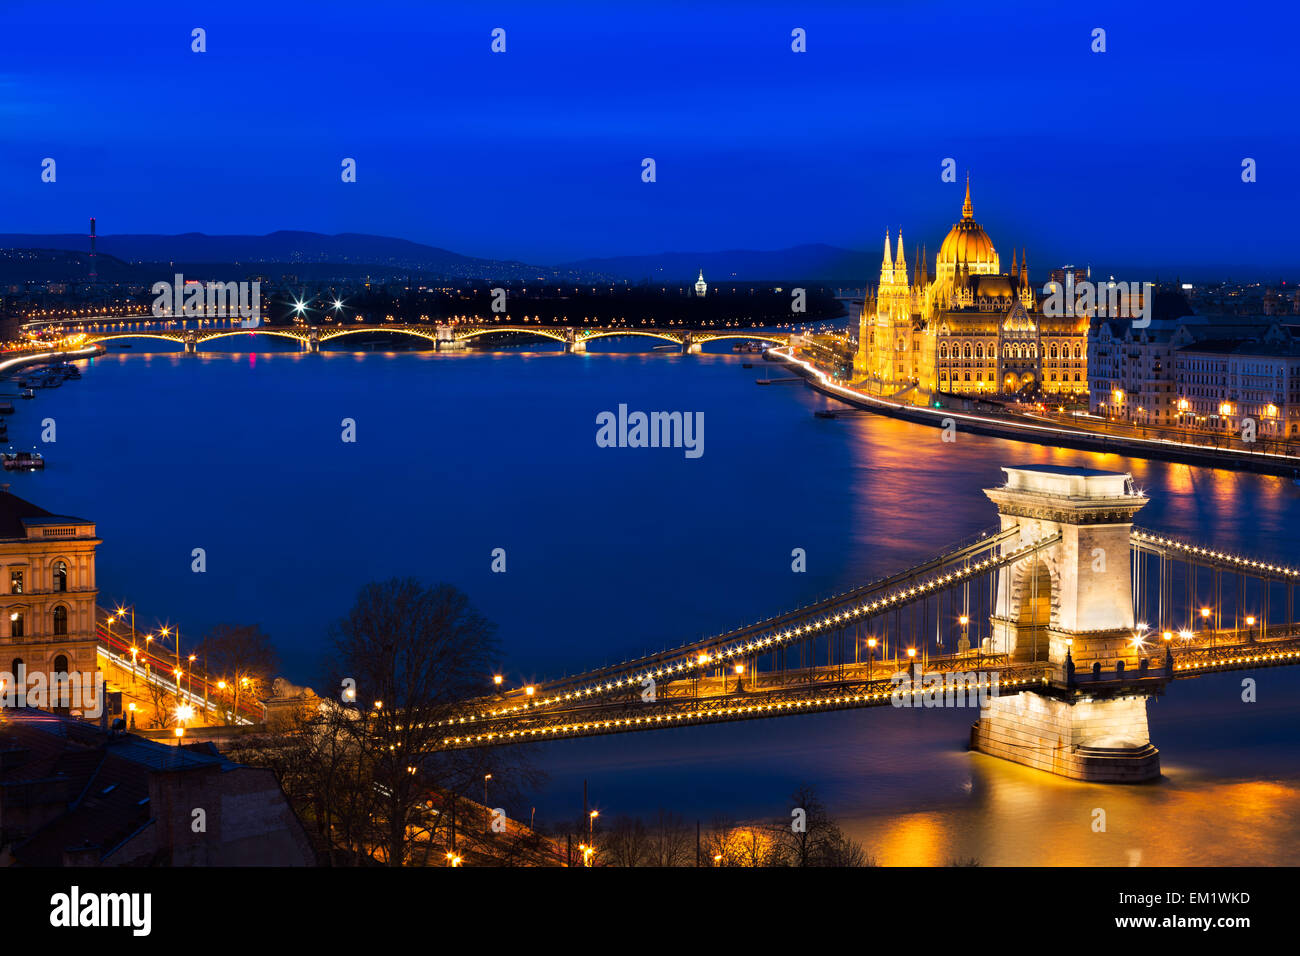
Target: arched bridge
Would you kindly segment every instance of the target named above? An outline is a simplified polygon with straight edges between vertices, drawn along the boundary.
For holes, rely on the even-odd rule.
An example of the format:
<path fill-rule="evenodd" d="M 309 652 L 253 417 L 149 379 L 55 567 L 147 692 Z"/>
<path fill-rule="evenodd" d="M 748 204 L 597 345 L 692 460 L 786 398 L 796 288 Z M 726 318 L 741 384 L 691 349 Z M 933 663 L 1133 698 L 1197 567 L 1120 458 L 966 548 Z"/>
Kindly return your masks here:
<path fill-rule="evenodd" d="M 104 343 L 115 340 L 145 338 L 181 344 L 187 352 L 197 352 L 205 344 L 228 337 L 253 334 L 277 337 L 295 341 L 309 351 L 318 351 L 323 343 L 357 335 L 381 333 L 425 339 L 439 349 L 461 348 L 474 339 L 488 335 L 513 334 L 534 336 L 559 342 L 570 352 L 583 352 L 592 340 L 612 337 L 643 337 L 663 341 L 680 347 L 683 352 L 696 353 L 708 342 L 731 339 L 761 342 L 773 345 L 788 345 L 792 334 L 755 329 L 727 328 L 719 330 L 695 330 L 676 328 L 609 326 L 549 326 L 531 323 L 440 324 L 350 323 L 346 325 L 280 326 L 241 324 L 236 320 L 201 321 L 196 327 L 171 327 L 171 323 L 142 320 L 94 324 L 83 331 L 87 343 Z"/>
<path fill-rule="evenodd" d="M 1148 501 L 1127 474 L 1043 467 L 1005 468 L 1007 482 L 985 492 L 999 508 L 1000 526 L 911 568 L 789 613 L 668 651 L 558 680 L 513 689 L 465 703 L 458 716 L 440 721 L 445 748 L 473 748 L 876 706 L 971 706 L 979 716 L 971 731 L 972 749 L 1065 776 L 1102 782 L 1147 780 L 1159 775 L 1159 753 L 1149 740 L 1145 703 L 1177 680 L 1213 673 L 1300 663 L 1300 631 L 1294 603 L 1300 568 L 1223 551 L 1132 526 L 1133 515 Z"/>

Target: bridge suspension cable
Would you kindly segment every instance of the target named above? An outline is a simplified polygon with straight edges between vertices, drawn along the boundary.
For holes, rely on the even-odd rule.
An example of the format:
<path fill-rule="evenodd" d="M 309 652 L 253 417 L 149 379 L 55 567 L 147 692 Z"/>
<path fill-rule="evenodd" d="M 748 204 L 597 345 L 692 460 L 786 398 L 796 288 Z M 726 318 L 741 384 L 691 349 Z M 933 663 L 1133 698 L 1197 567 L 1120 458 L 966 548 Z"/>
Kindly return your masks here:
<path fill-rule="evenodd" d="M 890 610 L 894 610 L 1013 563 L 1056 543 L 1062 535 L 1058 532 L 1013 549 L 977 559 L 975 554 L 997 549 L 1015 536 L 1004 532 L 943 555 L 871 585 L 768 620 L 659 655 L 589 673 L 579 682 L 569 681 L 544 687 L 550 694 L 531 697 L 514 704 L 494 707 L 487 701 L 468 702 L 469 713 L 439 723 L 446 726 L 569 705 L 573 701 L 621 692 L 655 682 L 680 679 L 704 668 L 720 668 L 738 660 L 770 652 Z"/>

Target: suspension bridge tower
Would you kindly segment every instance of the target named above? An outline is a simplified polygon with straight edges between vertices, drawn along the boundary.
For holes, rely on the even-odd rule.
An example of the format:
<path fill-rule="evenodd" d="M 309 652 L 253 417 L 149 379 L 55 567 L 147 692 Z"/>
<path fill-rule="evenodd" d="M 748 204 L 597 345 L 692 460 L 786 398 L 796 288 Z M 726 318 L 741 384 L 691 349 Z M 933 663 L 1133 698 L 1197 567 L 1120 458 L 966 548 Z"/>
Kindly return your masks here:
<path fill-rule="evenodd" d="M 993 699 L 971 731 L 971 747 L 978 751 L 1075 779 L 1099 782 L 1142 782 L 1160 777 L 1159 754 L 1148 738 L 1147 698 L 1162 691 L 1169 674 L 1161 657 L 1150 658 L 1144 648 L 1140 623 L 1135 621 L 1130 535 L 1134 515 L 1148 502 L 1127 474 L 1077 468 L 1005 467 L 1006 484 L 984 491 L 998 507 L 1003 532 L 1015 528 L 1019 533 L 1006 549 L 1042 545 L 1019 562 L 999 570 L 986 652 L 1007 655 L 1013 662 L 1044 662 L 1050 676 L 1041 689 Z"/>

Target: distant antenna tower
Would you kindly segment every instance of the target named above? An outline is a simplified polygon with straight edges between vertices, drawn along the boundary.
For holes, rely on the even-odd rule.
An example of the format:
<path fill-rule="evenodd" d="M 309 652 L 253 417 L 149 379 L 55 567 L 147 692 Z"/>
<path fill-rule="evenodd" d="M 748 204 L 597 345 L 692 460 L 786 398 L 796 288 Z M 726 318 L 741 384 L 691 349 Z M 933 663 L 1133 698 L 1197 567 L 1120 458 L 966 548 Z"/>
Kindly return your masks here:
<path fill-rule="evenodd" d="M 95 217 L 90 217 L 89 252 L 89 280 L 93 283 L 97 281 L 96 257 L 96 221 Z"/>

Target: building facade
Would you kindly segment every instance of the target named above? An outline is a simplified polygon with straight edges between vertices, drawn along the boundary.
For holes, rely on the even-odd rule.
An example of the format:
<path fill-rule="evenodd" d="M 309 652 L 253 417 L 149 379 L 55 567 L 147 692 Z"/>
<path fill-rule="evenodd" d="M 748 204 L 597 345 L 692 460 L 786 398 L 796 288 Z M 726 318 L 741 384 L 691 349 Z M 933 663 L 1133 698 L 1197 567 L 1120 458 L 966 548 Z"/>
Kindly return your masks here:
<path fill-rule="evenodd" d="M 1100 321 L 1094 324 L 1089 343 L 1090 412 L 1108 419 L 1240 436 L 1251 422 L 1258 438 L 1285 439 L 1300 438 L 1300 330 L 1264 317 L 1185 315 L 1154 319 L 1147 328 L 1135 329 L 1129 321 Z"/>
<path fill-rule="evenodd" d="M 56 515 L 10 493 L 6 484 L 0 488 L 0 669 L 18 682 L 20 672 L 27 676 L 26 684 L 38 672 L 46 675 L 47 687 L 54 687 L 54 674 L 94 675 L 97 669 L 95 552 L 98 545 L 94 523 L 80 518 Z"/>
<path fill-rule="evenodd" d="M 1010 272 L 1002 273 L 1000 256 L 984 229 L 974 220 L 969 180 L 960 222 L 954 224 L 940 247 L 932 276 L 924 246 L 918 247 L 910 276 L 901 231 L 895 253 L 887 232 L 879 281 L 873 294 L 866 295 L 860 319 L 854 366 L 854 379 L 898 392 L 914 386 L 924 391 L 965 395 L 1009 394 L 1039 391 L 1059 397 L 1087 394 L 1087 316 L 1045 316 L 1030 280 L 1026 255 L 1013 253 Z"/>

